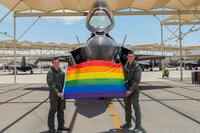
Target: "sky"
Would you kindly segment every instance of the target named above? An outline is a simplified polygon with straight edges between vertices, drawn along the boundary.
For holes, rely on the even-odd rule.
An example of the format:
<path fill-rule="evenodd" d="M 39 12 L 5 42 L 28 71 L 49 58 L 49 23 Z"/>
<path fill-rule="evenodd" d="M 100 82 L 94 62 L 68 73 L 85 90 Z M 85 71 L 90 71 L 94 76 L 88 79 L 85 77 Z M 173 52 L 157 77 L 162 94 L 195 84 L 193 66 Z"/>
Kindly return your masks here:
<path fill-rule="evenodd" d="M 55 43 L 62 43 L 77 44 L 76 36 L 78 36 L 81 43 L 85 43 L 90 34 L 86 27 L 86 17 L 61 17 L 57 18 L 41 18 L 19 41 L 25 41 L 38 42 L 40 41 L 48 43 L 52 42 Z M 151 16 L 114 16 L 115 25 L 110 34 L 114 39 L 118 43 L 122 43 L 125 36 L 127 34 L 126 44 L 134 45 L 152 43 L 156 43 L 160 44 L 160 23 L 155 17 Z M 38 18 L 17 18 L 17 39 L 34 21 Z M 0 32 L 6 32 L 13 35 L 13 14 L 11 13 L 7 18 L 0 23 Z M 200 31 L 199 31 L 188 34 L 183 40 L 183 45 L 200 45 Z M 9 11 L 1 5 L 0 5 L 0 19 Z M 164 27 L 164 41 L 172 34 Z M 165 43 L 171 45 L 178 45 L 177 39 L 174 39 Z M 186 32 L 193 26 L 183 26 L 182 31 Z M 173 32 L 179 27 L 175 26 L 168 26 Z M 0 40 L 10 39 L 5 36 L 0 34 Z M 158 16 L 162 20 L 166 17 L 162 16 Z M 199 28 L 198 24 L 195 28 Z"/>

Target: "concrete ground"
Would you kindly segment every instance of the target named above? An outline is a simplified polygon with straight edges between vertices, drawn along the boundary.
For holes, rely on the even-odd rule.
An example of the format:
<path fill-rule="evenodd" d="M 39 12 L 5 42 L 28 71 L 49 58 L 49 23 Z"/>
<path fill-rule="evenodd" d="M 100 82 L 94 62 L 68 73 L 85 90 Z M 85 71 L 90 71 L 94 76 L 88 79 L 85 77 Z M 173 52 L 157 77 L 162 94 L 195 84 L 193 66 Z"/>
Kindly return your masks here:
<path fill-rule="evenodd" d="M 170 79 L 161 79 L 161 72 L 142 72 L 142 81 L 140 85 L 140 103 L 142 115 L 142 122 L 143 132 L 152 133 L 200 133 L 200 116 L 199 112 L 200 108 L 200 89 L 199 84 L 191 84 L 191 71 L 184 71 L 183 76 L 183 81 L 179 81 L 179 71 L 170 71 Z M 47 125 L 47 118 L 49 106 L 48 91 L 46 83 L 46 72 L 42 72 L 45 74 L 36 73 L 32 75 L 20 73 L 17 77 L 17 84 L 13 84 L 13 75 L 8 73 L 0 72 L 0 133 L 47 133 L 48 128 Z M 106 99 L 102 100 L 96 99 L 97 100 L 92 99 L 76 100 L 71 99 L 66 101 L 67 109 L 66 107 L 65 114 L 66 126 L 70 127 L 71 129 L 70 133 L 129 133 L 134 127 L 134 110 L 133 113 L 133 127 L 128 130 L 122 130 L 119 126 L 124 123 L 124 117 L 125 113 L 123 108 L 124 104 L 122 99 L 116 99 L 110 100 Z"/>

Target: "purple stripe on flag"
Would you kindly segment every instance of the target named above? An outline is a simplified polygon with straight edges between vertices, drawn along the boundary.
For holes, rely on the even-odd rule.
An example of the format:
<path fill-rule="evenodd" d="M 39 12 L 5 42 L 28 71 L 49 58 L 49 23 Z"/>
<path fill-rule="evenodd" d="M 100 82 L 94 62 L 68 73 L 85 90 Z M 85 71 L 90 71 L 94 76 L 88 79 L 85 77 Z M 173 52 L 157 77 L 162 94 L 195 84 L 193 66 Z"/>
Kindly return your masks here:
<path fill-rule="evenodd" d="M 86 98 L 97 98 L 102 97 L 117 98 L 121 98 L 125 97 L 125 92 L 98 92 L 100 93 L 96 92 L 98 93 L 80 93 L 76 94 L 78 93 L 74 94 L 75 93 L 71 94 L 64 94 L 64 99 L 68 99 L 75 98 L 73 99 Z"/>

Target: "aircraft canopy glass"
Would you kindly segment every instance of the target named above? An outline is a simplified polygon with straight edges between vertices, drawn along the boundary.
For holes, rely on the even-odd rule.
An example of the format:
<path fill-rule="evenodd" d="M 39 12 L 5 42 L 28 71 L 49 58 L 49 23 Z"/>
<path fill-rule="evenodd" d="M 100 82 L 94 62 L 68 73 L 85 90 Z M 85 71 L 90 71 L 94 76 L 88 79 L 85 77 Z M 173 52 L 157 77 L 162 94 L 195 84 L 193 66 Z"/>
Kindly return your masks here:
<path fill-rule="evenodd" d="M 111 25 L 111 21 L 110 18 L 107 13 L 103 10 L 99 10 L 101 9 L 97 10 L 93 13 L 93 14 L 89 22 L 90 26 L 91 26 L 95 29 L 97 30 L 95 31 L 100 31 L 104 29 L 105 29 Z"/>

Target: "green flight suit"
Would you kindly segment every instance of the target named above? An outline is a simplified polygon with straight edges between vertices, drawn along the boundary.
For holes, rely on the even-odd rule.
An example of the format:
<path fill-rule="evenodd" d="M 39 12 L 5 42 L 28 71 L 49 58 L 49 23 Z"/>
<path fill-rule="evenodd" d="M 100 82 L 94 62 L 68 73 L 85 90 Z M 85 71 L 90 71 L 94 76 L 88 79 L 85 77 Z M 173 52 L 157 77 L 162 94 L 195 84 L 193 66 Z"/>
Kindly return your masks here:
<path fill-rule="evenodd" d="M 135 117 L 136 119 L 135 124 L 135 128 L 140 128 L 141 126 L 141 114 L 139 102 L 139 90 L 138 86 L 140 82 L 141 78 L 141 69 L 139 65 L 135 62 L 133 62 L 133 63 L 130 67 L 127 62 L 126 66 L 125 64 L 124 70 L 125 80 L 125 85 L 126 85 L 128 90 L 133 92 L 127 97 L 124 98 L 125 110 L 125 119 L 126 123 L 131 124 L 131 120 L 132 114 L 131 104 L 133 104 L 133 108 L 135 112 Z"/>
<path fill-rule="evenodd" d="M 55 131 L 55 127 L 54 122 L 55 114 L 57 111 L 58 127 L 63 127 L 65 122 L 64 121 L 64 110 L 66 107 L 65 100 L 63 100 L 57 96 L 58 91 L 59 92 L 62 93 L 63 87 L 64 85 L 65 75 L 63 71 L 59 69 L 59 70 L 54 69 L 54 67 L 51 67 L 48 72 L 47 75 L 47 83 L 49 87 L 50 91 L 49 95 L 50 101 L 50 107 L 48 117 L 48 124 L 49 130 L 53 132 Z"/>

